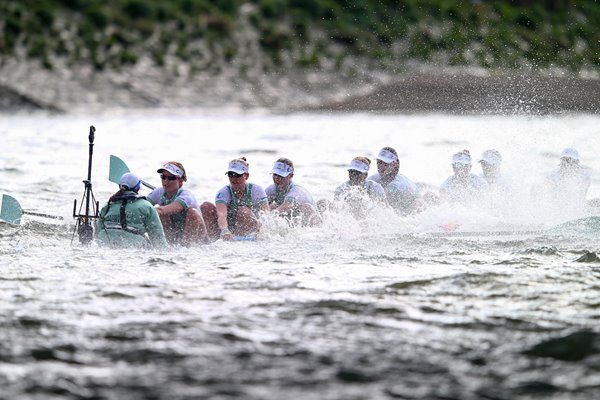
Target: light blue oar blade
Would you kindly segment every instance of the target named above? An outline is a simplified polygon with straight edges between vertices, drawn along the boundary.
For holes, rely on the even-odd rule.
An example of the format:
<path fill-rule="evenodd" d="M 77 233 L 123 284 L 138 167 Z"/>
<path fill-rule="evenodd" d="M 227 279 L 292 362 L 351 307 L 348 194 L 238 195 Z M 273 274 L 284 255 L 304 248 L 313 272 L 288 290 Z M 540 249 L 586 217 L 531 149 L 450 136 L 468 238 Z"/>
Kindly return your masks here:
<path fill-rule="evenodd" d="M 4 194 L 2 198 L 2 205 L 0 209 L 0 220 L 4 221 L 8 223 L 18 225 L 20 224 L 23 211 L 18 201 L 14 197 Z"/>
<path fill-rule="evenodd" d="M 248 235 L 250 236 L 235 236 L 233 237 L 233 241 L 256 241 L 256 236 L 252 235 Z"/>
<path fill-rule="evenodd" d="M 109 181 L 114 183 L 119 184 L 121 176 L 126 173 L 130 171 L 125 162 L 118 157 L 110 154 L 109 173 Z"/>

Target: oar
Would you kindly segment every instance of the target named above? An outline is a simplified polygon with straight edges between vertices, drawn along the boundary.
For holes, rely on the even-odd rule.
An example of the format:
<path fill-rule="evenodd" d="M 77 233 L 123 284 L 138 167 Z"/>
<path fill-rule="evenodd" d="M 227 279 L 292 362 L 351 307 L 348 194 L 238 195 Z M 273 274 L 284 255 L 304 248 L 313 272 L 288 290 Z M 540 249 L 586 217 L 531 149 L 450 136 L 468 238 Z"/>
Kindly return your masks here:
<path fill-rule="evenodd" d="M 252 235 L 248 235 L 250 236 L 233 236 L 232 242 L 233 241 L 255 241 L 257 240 L 256 236 Z"/>
<path fill-rule="evenodd" d="M 126 173 L 130 172 L 130 170 L 123 160 L 116 156 L 110 154 L 109 171 L 109 181 L 114 183 L 119 184 L 121 176 Z M 141 183 L 149 189 L 154 190 L 156 187 L 148 183 L 141 179 Z"/>
<path fill-rule="evenodd" d="M 23 214 L 53 219 L 58 219 L 62 220 L 63 217 L 36 212 L 23 210 L 18 201 L 13 197 L 9 195 L 3 194 L 2 199 L 2 204 L 0 210 L 0 220 L 4 221 L 11 224 L 19 225 Z"/>

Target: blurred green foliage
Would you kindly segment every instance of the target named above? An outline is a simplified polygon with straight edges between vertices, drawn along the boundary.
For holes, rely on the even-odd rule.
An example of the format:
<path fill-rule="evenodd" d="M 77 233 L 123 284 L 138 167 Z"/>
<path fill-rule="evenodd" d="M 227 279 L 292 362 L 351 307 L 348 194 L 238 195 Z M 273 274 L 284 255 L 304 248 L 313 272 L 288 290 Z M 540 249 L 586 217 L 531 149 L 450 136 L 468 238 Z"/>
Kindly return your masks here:
<path fill-rule="evenodd" d="M 240 46 L 248 46 L 248 24 L 253 30 L 265 60 L 265 69 L 292 65 L 308 68 L 320 68 L 326 63 L 340 66 L 345 57 L 358 55 L 377 62 L 395 62 L 411 59 L 456 65 L 473 65 L 515 68 L 525 64 L 538 67 L 559 66 L 575 69 L 600 67 L 600 0 L 497 0 L 466 0 L 462 1 L 444 0 L 23 0 L 0 2 L 0 62 L 15 57 L 37 59 L 47 68 L 53 68 L 53 60 L 62 59 L 69 65 L 87 64 L 99 69 L 119 69 L 136 63 L 147 56 L 160 66 L 166 66 L 170 58 L 191 64 L 191 70 L 217 70 L 219 62 L 230 62 L 243 52 Z"/>

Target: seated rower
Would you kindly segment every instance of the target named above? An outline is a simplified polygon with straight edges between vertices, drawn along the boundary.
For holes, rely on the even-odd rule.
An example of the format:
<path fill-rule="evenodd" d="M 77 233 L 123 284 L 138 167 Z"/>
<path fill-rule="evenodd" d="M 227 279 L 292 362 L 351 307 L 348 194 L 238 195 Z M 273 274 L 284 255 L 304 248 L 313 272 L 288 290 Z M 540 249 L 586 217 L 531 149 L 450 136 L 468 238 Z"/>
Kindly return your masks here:
<path fill-rule="evenodd" d="M 405 176 L 399 173 L 399 159 L 396 150 L 391 147 L 383 147 L 380 151 L 377 157 L 377 167 L 378 173 L 371 175 L 368 179 L 376 182 L 384 187 L 389 205 L 402 214 L 409 214 L 415 212 L 421 205 L 418 186 Z"/>
<path fill-rule="evenodd" d="M 547 176 L 545 182 L 545 188 L 550 205 L 561 212 L 575 216 L 583 211 L 586 205 L 588 190 L 591 182 L 590 171 L 581 165 L 578 151 L 573 148 L 566 148 L 561 152 L 558 168 Z"/>
<path fill-rule="evenodd" d="M 120 178 L 119 191 L 114 194 L 100 212 L 96 225 L 96 238 L 102 244 L 117 247 L 142 247 L 146 246 L 159 247 L 165 247 L 167 244 L 164 232 L 157 211 L 144 197 L 137 195 L 141 185 L 141 181 L 134 173 L 126 173 Z"/>
<path fill-rule="evenodd" d="M 501 172 L 502 157 L 499 151 L 495 149 L 490 149 L 483 152 L 481 158 L 479 162 L 481 166 L 482 172 L 481 177 L 485 179 L 485 180 L 491 188 L 495 188 L 503 186 L 504 182 Z"/>
<path fill-rule="evenodd" d="M 201 205 L 202 214 L 206 220 L 210 239 L 215 241 L 220 237 L 226 241 L 233 240 L 234 236 L 249 236 L 256 235 L 261 227 L 258 218 L 259 212 L 268 212 L 269 208 L 265 191 L 261 186 L 248 182 L 249 174 L 249 165 L 245 157 L 230 161 L 226 173 L 230 183 L 219 190 L 216 196 L 215 203 L 206 202 Z"/>
<path fill-rule="evenodd" d="M 167 241 L 171 244 L 190 245 L 198 243 L 203 243 L 208 241 L 205 223 L 199 211 L 196 197 L 188 190 L 183 188 L 183 183 L 187 181 L 187 175 L 182 164 L 175 161 L 169 161 L 156 171 L 160 174 L 162 186 L 155 189 L 146 197 L 153 205 L 158 205 L 156 209 L 164 228 Z"/>
<path fill-rule="evenodd" d="M 487 190 L 488 185 L 482 177 L 471 173 L 471 156 L 469 150 L 463 150 L 453 155 L 452 162 L 452 166 L 454 174 L 445 180 L 440 187 L 440 198 L 441 202 L 468 203 L 475 201 L 481 194 Z"/>
<path fill-rule="evenodd" d="M 315 226 L 321 223 L 320 217 L 316 209 L 315 203 L 310 193 L 304 188 L 291 181 L 294 175 L 294 165 L 292 161 L 286 158 L 279 158 L 275 163 L 272 170 L 272 177 L 274 184 L 267 187 L 265 191 L 267 195 L 270 209 L 271 211 L 275 211 L 280 215 L 290 220 L 297 217 L 302 225 Z"/>
<path fill-rule="evenodd" d="M 336 189 L 334 195 L 334 200 L 343 202 L 350 207 L 350 211 L 355 218 L 364 218 L 367 212 L 376 205 L 386 203 L 385 190 L 380 184 L 372 180 L 367 180 L 370 163 L 371 161 L 366 157 L 355 157 L 351 162 L 348 171 L 349 180 L 345 182 Z"/>

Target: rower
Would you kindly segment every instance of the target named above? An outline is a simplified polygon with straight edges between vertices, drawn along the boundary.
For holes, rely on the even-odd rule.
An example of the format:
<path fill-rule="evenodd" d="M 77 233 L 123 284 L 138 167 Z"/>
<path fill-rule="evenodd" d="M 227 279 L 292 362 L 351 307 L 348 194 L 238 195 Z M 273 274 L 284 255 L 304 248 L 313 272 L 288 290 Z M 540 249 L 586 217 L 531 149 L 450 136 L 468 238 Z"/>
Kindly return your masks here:
<path fill-rule="evenodd" d="M 501 177 L 500 168 L 502 161 L 502 157 L 499 151 L 495 149 L 490 149 L 483 152 L 481 158 L 479 162 L 481 166 L 482 170 L 482 176 L 490 186 L 496 185 L 501 181 Z"/>
<path fill-rule="evenodd" d="M 371 175 L 368 179 L 376 182 L 383 186 L 385 190 L 388 203 L 397 211 L 403 214 L 409 214 L 416 211 L 420 204 L 419 197 L 419 190 L 416 184 L 412 182 L 409 178 L 399 173 L 400 162 L 396 150 L 391 147 L 383 147 L 380 151 L 377 157 L 377 167 L 378 173 Z"/>
<path fill-rule="evenodd" d="M 578 151 L 573 148 L 565 148 L 560 155 L 560 159 L 558 168 L 547 176 L 545 183 L 546 189 L 551 205 L 562 211 L 575 214 L 582 211 L 585 207 L 587 194 L 590 184 L 591 179 L 589 170 L 580 165 L 580 160 Z"/>
<path fill-rule="evenodd" d="M 386 204 L 385 190 L 380 184 L 372 180 L 367 179 L 369 168 L 371 161 L 366 157 L 361 156 L 353 158 L 348 168 L 348 172 L 349 180 L 337 187 L 334 194 L 334 201 L 340 202 L 349 207 L 351 213 L 355 218 L 360 219 L 364 218 L 368 212 L 376 206 Z"/>
<path fill-rule="evenodd" d="M 271 172 L 274 184 L 268 186 L 265 190 L 268 199 L 270 211 L 274 211 L 291 222 L 298 217 L 301 225 L 315 226 L 321 224 L 321 219 L 317 211 L 315 203 L 311 194 L 303 187 L 296 184 L 292 179 L 294 176 L 294 164 L 289 158 L 279 158 L 274 164 Z"/>
<path fill-rule="evenodd" d="M 220 238 L 229 242 L 237 237 L 252 237 L 256 235 L 261 227 L 258 218 L 260 212 L 268 212 L 269 208 L 265 191 L 261 186 L 248 182 L 249 175 L 249 164 L 244 156 L 229 162 L 226 174 L 230 183 L 219 190 L 216 195 L 215 204 L 208 202 L 203 203 L 201 207 L 202 213 L 207 223 L 210 240 L 216 240 Z"/>
<path fill-rule="evenodd" d="M 471 173 L 471 156 L 469 150 L 463 150 L 453 155 L 452 160 L 452 166 L 454 174 L 446 179 L 442 184 L 440 188 L 440 199 L 442 202 L 467 203 L 475 201 L 478 195 L 485 191 L 488 187 L 486 181 L 481 177 Z"/>
<path fill-rule="evenodd" d="M 146 246 L 157 247 L 163 247 L 167 245 L 164 231 L 157 212 L 150 202 L 138 195 L 141 184 L 141 180 L 134 173 L 124 173 L 120 179 L 119 184 L 119 191 L 114 194 L 100 212 L 95 231 L 98 242 L 102 244 L 117 247 L 142 247 Z"/>
<path fill-rule="evenodd" d="M 146 197 L 153 205 L 157 205 L 156 209 L 164 228 L 167 239 L 170 244 L 189 245 L 208 242 L 207 231 L 196 199 L 192 192 L 182 187 L 187 180 L 187 174 L 182 164 L 176 161 L 169 161 L 157 170 L 160 175 L 162 186 L 155 189 Z"/>

